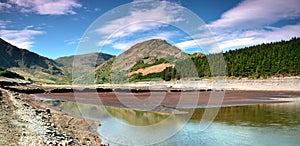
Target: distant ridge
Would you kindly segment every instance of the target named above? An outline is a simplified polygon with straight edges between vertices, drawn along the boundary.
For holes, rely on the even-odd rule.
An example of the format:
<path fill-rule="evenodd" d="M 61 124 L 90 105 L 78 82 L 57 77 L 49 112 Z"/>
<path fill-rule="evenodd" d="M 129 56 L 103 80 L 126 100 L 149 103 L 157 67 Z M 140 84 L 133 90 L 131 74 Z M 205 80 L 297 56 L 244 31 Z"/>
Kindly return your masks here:
<path fill-rule="evenodd" d="M 101 53 L 94 52 L 96 53 L 91 53 L 85 54 L 75 55 L 60 57 L 54 60 L 57 62 L 61 64 L 66 67 L 74 65 L 73 64 L 74 58 L 76 55 L 76 59 L 80 60 L 79 65 L 86 65 L 94 67 L 98 66 L 105 61 L 110 59 L 110 58 L 114 56 L 109 54 L 104 53 L 99 52 Z"/>
<path fill-rule="evenodd" d="M 24 77 L 24 78 L 32 81 L 39 84 L 66 84 L 70 83 L 70 78 L 65 77 L 66 73 L 62 64 L 58 63 L 53 60 L 46 57 L 41 56 L 35 53 L 25 49 L 21 49 L 11 44 L 0 38 L 0 68 L 6 69 L 17 73 Z"/>
<path fill-rule="evenodd" d="M 108 61 L 105 62 L 97 67 L 94 73 L 88 74 L 83 76 L 77 80 L 75 80 L 75 83 L 83 84 L 102 83 L 106 83 L 111 82 L 111 79 L 116 79 L 123 78 L 120 76 L 128 77 L 132 71 L 133 66 L 136 70 L 140 69 L 139 64 L 143 64 L 147 66 L 151 66 L 156 65 L 163 63 L 167 63 L 174 64 L 175 60 L 182 59 L 188 57 L 188 55 L 180 50 L 180 49 L 172 45 L 165 40 L 157 39 L 151 39 L 136 44 L 131 47 L 127 50 L 121 54 L 117 56 L 112 58 Z"/>
<path fill-rule="evenodd" d="M 115 56 L 109 54 L 103 53 L 89 53 L 87 54 L 74 55 L 70 56 L 62 57 L 55 59 L 55 61 L 63 65 L 65 70 L 71 78 L 71 75 L 73 79 L 75 79 L 94 70 L 95 68 L 104 62 Z"/>
<path fill-rule="evenodd" d="M 212 76 L 210 65 L 207 59 L 208 57 L 213 58 L 221 54 L 207 54 L 207 55 L 200 53 L 187 54 L 163 40 L 157 39 L 152 39 L 134 45 L 126 51 L 113 59 L 102 64 L 95 70 L 94 74 L 89 74 L 87 79 L 82 76 L 81 81 L 89 81 L 84 83 L 114 83 L 112 80 L 120 79 L 120 81 L 124 79 L 135 82 L 142 81 L 151 81 L 156 78 L 160 78 L 167 81 L 181 79 L 183 76 L 176 71 L 177 67 L 182 72 L 191 70 L 190 66 L 184 65 L 185 57 L 188 56 L 195 66 L 197 74 L 192 73 L 193 75 L 191 79 L 198 80 L 205 78 L 211 78 Z M 224 67 L 227 78 L 233 78 L 264 79 L 273 77 L 298 76 L 300 75 L 300 38 L 291 38 L 290 40 L 277 42 L 265 43 L 257 45 L 229 51 L 222 53 L 225 61 Z M 155 67 L 159 64 L 166 64 L 167 62 L 175 66 L 170 66 L 165 68 L 162 72 L 156 72 L 151 67 Z M 116 81 L 117 84 L 122 82 Z"/>
<path fill-rule="evenodd" d="M 17 47 L 10 44 L 4 40 L 0 38 L 0 68 L 8 69 L 13 67 L 20 68 L 34 69 L 39 68 L 53 75 L 60 75 L 64 74 L 62 67 L 62 65 L 58 63 L 53 60 L 39 55 L 33 52 L 29 51 L 25 49 L 20 49 Z"/>

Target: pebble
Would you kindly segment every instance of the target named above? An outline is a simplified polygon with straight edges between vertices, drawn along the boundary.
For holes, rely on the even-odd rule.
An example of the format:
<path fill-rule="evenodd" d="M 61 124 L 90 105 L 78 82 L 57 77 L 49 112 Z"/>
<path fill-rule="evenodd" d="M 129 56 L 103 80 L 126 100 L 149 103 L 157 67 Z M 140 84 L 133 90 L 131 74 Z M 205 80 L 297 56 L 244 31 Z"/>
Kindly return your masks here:
<path fill-rule="evenodd" d="M 14 98 L 20 103 L 20 110 L 19 108 L 20 113 L 19 113 L 22 123 L 23 123 L 25 124 L 21 126 L 23 128 L 22 133 L 20 136 L 24 137 L 28 137 L 28 134 L 26 134 L 25 129 L 27 129 L 31 131 L 36 133 L 40 138 L 44 139 L 44 143 L 47 145 L 53 145 L 57 146 L 59 145 L 63 146 L 68 145 L 75 145 L 74 140 L 74 138 L 62 132 L 57 128 L 56 128 L 55 124 L 50 122 L 49 119 L 50 121 L 51 114 L 50 109 L 43 110 L 41 109 L 35 109 L 27 104 L 26 102 L 22 101 L 22 97 L 21 99 L 19 94 L 15 94 Z M 35 123 L 27 126 L 24 126 L 28 124 L 24 123 Z M 5 108 L 9 108 L 8 106 Z"/>

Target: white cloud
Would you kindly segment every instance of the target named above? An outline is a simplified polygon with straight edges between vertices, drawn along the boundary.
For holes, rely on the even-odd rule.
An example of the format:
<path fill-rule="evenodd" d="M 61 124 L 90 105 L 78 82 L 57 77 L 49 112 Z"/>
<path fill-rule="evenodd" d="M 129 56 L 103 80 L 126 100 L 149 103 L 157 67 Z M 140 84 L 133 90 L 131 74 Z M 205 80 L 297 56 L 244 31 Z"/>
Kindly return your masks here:
<path fill-rule="evenodd" d="M 158 2 L 148 4 L 144 2 L 138 1 L 134 1 L 135 5 L 130 5 L 129 11 L 112 13 L 112 17 L 118 17 L 117 18 L 109 21 L 95 31 L 103 37 L 97 44 L 98 46 L 110 44 L 114 48 L 120 50 L 126 50 L 132 45 L 140 41 L 152 38 L 157 38 L 166 40 L 173 36 L 177 35 L 175 32 L 167 31 L 162 32 L 157 30 L 158 28 L 163 27 L 173 22 L 183 21 L 180 19 L 178 17 L 183 8 L 176 4 L 170 5 L 170 3 L 165 1 L 156 1 Z M 116 16 L 123 15 L 120 17 Z"/>
<path fill-rule="evenodd" d="M 103 40 L 98 42 L 97 46 L 104 46 L 108 44 L 110 44 L 114 41 L 111 39 L 106 39 L 108 40 Z"/>
<path fill-rule="evenodd" d="M 214 38 L 207 38 L 209 37 L 200 39 L 192 40 L 188 40 L 181 42 L 175 44 L 175 46 L 182 50 L 185 50 L 193 48 L 198 48 L 205 47 L 201 49 L 206 49 L 208 45 L 209 46 L 214 46 L 216 42 Z"/>
<path fill-rule="evenodd" d="M 259 29 L 244 31 L 234 31 L 230 33 L 224 33 L 215 38 L 218 40 L 220 48 L 224 50 L 233 49 L 241 47 L 254 45 L 263 43 L 280 41 L 283 40 L 288 40 L 292 38 L 293 37 L 300 37 L 300 24 L 296 24 L 294 25 L 288 25 L 281 27 L 274 27 L 271 29 Z"/>
<path fill-rule="evenodd" d="M 198 46 L 196 42 L 194 41 L 196 40 L 186 40 L 188 41 L 179 42 L 181 43 L 177 43 L 174 45 L 182 50 L 185 50 L 191 48 L 197 47 Z"/>
<path fill-rule="evenodd" d="M 221 18 L 213 22 L 209 25 L 210 27 L 221 28 L 225 27 L 228 28 L 248 28 L 268 25 L 283 20 L 298 18 L 300 14 L 300 0 L 284 0 L 286 1 L 278 0 L 245 0 L 238 5 L 234 8 L 222 14 Z"/>
<path fill-rule="evenodd" d="M 33 40 L 35 35 L 40 35 L 45 33 L 43 31 L 39 31 L 35 30 L 23 29 L 25 30 L 0 30 L 0 37 L 7 41 L 13 45 L 17 46 L 17 47 L 25 49 L 29 49 L 33 46 L 34 42 Z"/>
<path fill-rule="evenodd" d="M 146 35 L 146 36 L 135 39 L 131 39 L 126 41 L 117 41 L 113 39 L 109 39 L 104 41 L 100 41 L 98 42 L 98 46 L 102 46 L 111 44 L 112 47 L 119 50 L 125 50 L 129 49 L 132 45 L 136 44 L 136 43 L 151 39 L 158 39 L 169 40 L 169 38 L 174 36 L 177 35 L 177 31 L 164 31 L 166 32 L 161 32 L 154 35 L 151 33 Z"/>
<path fill-rule="evenodd" d="M 101 11 L 101 8 L 94 8 L 94 11 L 97 12 Z"/>
<path fill-rule="evenodd" d="M 27 13 L 28 12 L 34 12 L 43 15 L 55 15 L 72 14 L 76 14 L 76 12 L 72 9 L 81 7 L 83 6 L 75 1 L 77 0 L 9 0 L 10 5 L 11 4 L 14 4 L 20 7 L 21 7 L 21 12 Z"/>
<path fill-rule="evenodd" d="M 176 36 L 180 33 L 176 31 L 167 31 L 165 32 L 161 32 L 156 34 L 152 36 L 151 37 L 151 38 L 158 39 L 168 40 L 172 37 Z"/>
<path fill-rule="evenodd" d="M 78 44 L 80 40 L 78 39 L 73 39 L 69 40 L 65 40 L 63 41 L 69 45 L 74 45 Z"/>
<path fill-rule="evenodd" d="M 136 44 L 133 42 L 130 42 L 126 43 L 117 43 L 112 45 L 113 48 L 120 50 L 126 50 L 130 48 L 133 44 Z"/>
<path fill-rule="evenodd" d="M 221 49 L 224 50 L 234 49 L 258 44 L 292 39 L 290 38 L 294 37 L 300 37 L 300 24 L 283 24 L 283 26 L 277 27 L 273 26 L 273 24 L 286 21 L 291 20 L 299 19 L 300 15 L 300 4 L 299 0 L 273 1 L 275 0 L 245 0 L 239 4 L 235 7 L 222 14 L 221 18 L 215 21 L 208 24 L 209 29 L 211 30 L 215 37 Z"/>
<path fill-rule="evenodd" d="M 162 2 L 158 2 L 145 8 L 146 7 L 141 7 L 131 8 L 129 15 L 124 17 L 113 20 L 109 22 L 105 25 L 97 29 L 96 31 L 101 34 L 113 34 L 114 37 L 124 37 L 132 34 L 139 31 L 145 31 L 162 26 L 171 22 L 181 21 L 176 18 L 173 16 L 181 11 L 181 7 L 171 6 L 165 1 L 160 1 Z M 126 13 L 128 12 L 123 12 Z"/>
<path fill-rule="evenodd" d="M 11 4 L 5 3 L 0 2 L 0 11 L 4 10 L 5 9 L 13 7 L 10 5 Z"/>
<path fill-rule="evenodd" d="M 0 20 L 0 29 L 5 29 L 7 26 L 11 21 L 6 21 Z"/>

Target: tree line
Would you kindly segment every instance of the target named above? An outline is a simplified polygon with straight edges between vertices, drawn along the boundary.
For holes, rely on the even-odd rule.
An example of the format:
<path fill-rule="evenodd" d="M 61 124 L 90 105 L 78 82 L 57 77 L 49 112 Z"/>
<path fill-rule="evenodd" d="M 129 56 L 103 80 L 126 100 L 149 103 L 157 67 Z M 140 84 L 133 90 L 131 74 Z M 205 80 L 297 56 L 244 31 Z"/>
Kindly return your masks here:
<path fill-rule="evenodd" d="M 142 80 L 148 78 L 158 77 L 164 80 L 168 81 L 172 79 L 177 80 L 181 78 L 199 78 L 216 76 L 219 74 L 211 74 L 217 72 L 223 72 L 218 70 L 218 68 L 224 68 L 224 74 L 229 77 L 236 78 L 241 78 L 246 77 L 252 79 L 262 78 L 266 78 L 272 76 L 293 76 L 300 75 L 300 38 L 292 38 L 291 40 L 287 41 L 274 42 L 265 44 L 262 44 L 235 50 L 230 50 L 226 52 L 219 54 L 197 55 L 191 55 L 190 59 L 176 61 L 174 68 L 168 67 L 163 71 L 159 73 L 151 74 L 144 77 L 140 75 L 134 75 L 132 80 Z M 220 61 L 220 56 L 224 59 L 225 63 L 219 63 L 220 67 L 214 63 Z M 193 62 L 187 61 L 191 59 Z M 193 70 L 194 67 L 197 70 Z"/>

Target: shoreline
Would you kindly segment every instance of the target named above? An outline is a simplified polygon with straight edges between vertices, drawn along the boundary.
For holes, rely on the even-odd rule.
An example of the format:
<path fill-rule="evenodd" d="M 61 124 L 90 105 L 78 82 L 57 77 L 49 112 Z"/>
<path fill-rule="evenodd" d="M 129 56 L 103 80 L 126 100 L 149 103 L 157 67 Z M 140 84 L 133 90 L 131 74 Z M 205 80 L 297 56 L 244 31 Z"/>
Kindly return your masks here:
<path fill-rule="evenodd" d="M 91 120 L 89 121 L 84 119 L 72 117 L 54 109 L 44 104 L 39 101 L 35 101 L 28 96 L 30 95 L 8 91 L 0 88 L 2 94 L 1 99 L 1 125 L 0 123 L 1 131 L 1 138 L 0 145 L 10 145 L 14 144 L 19 145 L 101 145 L 101 141 L 97 132 L 92 129 L 100 124 Z M 6 131 L 8 130 L 4 127 L 9 127 L 10 130 Z M 5 104 L 5 107 L 2 105 Z"/>
<path fill-rule="evenodd" d="M 55 88 L 68 89 L 72 88 L 73 89 L 78 89 L 78 90 L 86 88 L 87 89 L 107 89 L 112 91 L 116 89 L 122 89 L 145 90 L 149 89 L 156 90 L 168 90 L 166 91 L 175 90 L 197 90 L 201 91 L 210 90 L 233 90 L 266 91 L 300 91 L 300 77 L 296 77 L 274 78 L 263 79 L 265 80 L 255 79 L 251 80 L 247 79 L 215 79 L 217 80 L 209 79 L 205 79 L 197 81 L 175 81 L 163 82 L 165 81 L 157 82 L 140 82 L 124 84 L 106 84 L 84 85 L 42 85 L 41 87 L 48 89 Z"/>
<path fill-rule="evenodd" d="M 65 85 L 59 86 L 55 85 L 49 86 L 40 86 L 29 84 L 24 85 L 13 80 L 4 82 L 0 88 L 1 93 L 0 100 L 1 104 L 0 111 L 1 118 L 0 129 L 2 137 L 0 137 L 0 145 L 7 145 L 11 144 L 28 145 L 32 144 L 45 145 L 53 144 L 72 145 L 101 145 L 101 140 L 98 133 L 94 130 L 100 124 L 92 120 L 87 120 L 70 116 L 44 103 L 33 98 L 30 94 L 37 96 L 59 100 L 72 101 L 90 104 L 98 104 L 95 101 L 99 100 L 99 94 L 101 100 L 104 100 L 103 105 L 110 106 L 118 108 L 122 108 L 121 104 L 115 94 L 121 94 L 127 102 L 138 105 L 129 94 L 137 95 L 136 97 L 140 99 L 146 99 L 152 94 L 157 97 L 152 102 L 154 103 L 162 101 L 157 99 L 166 93 L 165 98 L 156 112 L 166 111 L 167 108 L 173 108 L 177 106 L 180 108 L 187 106 L 195 100 L 195 98 L 183 98 L 182 103 L 178 105 L 180 94 L 184 94 L 188 97 L 194 93 L 194 91 L 199 91 L 200 95 L 197 105 L 200 107 L 208 103 L 211 92 L 215 91 L 219 93 L 225 92 L 225 96 L 221 106 L 240 106 L 254 104 L 266 104 L 290 102 L 291 98 L 300 98 L 300 78 L 293 78 L 291 79 L 261 80 L 231 80 L 225 81 L 231 85 L 239 86 L 239 88 L 234 88 L 230 86 L 226 88 L 212 88 L 213 80 L 191 81 L 187 81 L 187 86 L 183 86 L 178 82 L 147 82 L 119 85 L 105 85 L 79 86 Z M 79 98 L 74 99 L 74 91 L 78 93 Z"/>
<path fill-rule="evenodd" d="M 124 108 L 126 103 L 130 104 L 130 107 L 142 110 L 145 109 L 149 109 L 149 107 L 156 107 L 154 110 L 157 112 L 170 108 L 204 108 L 208 106 L 210 107 L 237 106 L 259 104 L 266 104 L 279 103 L 290 102 L 296 100 L 300 97 L 300 91 L 240 91 L 220 91 L 212 92 L 214 91 L 198 92 L 148 92 L 136 93 L 104 92 L 79 92 L 74 94 L 73 92 L 65 93 L 36 94 L 31 97 L 37 100 L 46 100 L 73 102 L 103 106 L 108 106 L 120 108 Z M 216 100 L 210 101 L 212 97 L 210 96 L 214 96 Z M 139 101 L 147 101 L 148 104 L 144 104 Z"/>

